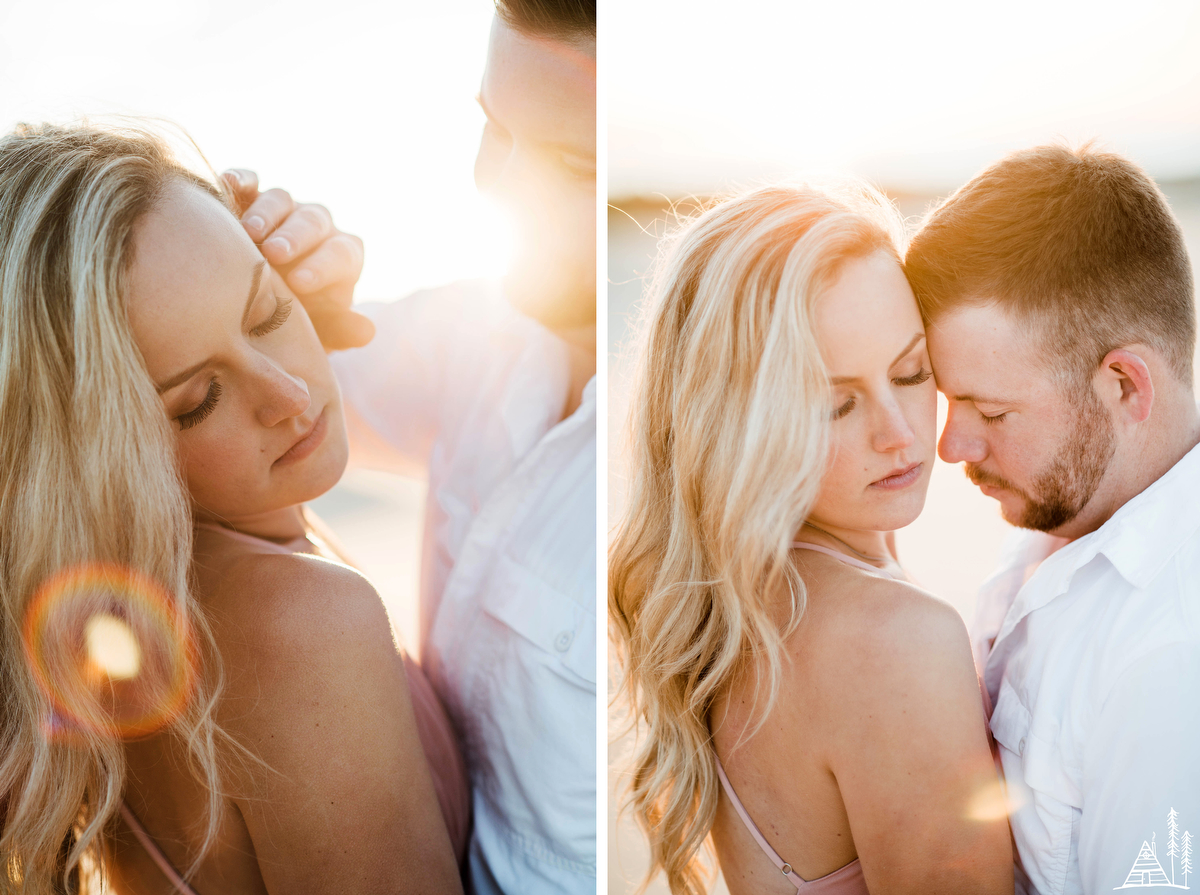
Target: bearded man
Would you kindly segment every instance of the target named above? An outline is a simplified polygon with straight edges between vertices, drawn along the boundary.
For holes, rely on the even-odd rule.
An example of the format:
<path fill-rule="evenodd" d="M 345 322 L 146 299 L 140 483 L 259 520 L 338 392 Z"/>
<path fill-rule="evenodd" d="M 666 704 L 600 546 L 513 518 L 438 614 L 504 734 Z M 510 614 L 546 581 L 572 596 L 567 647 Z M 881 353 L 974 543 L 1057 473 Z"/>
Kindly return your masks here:
<path fill-rule="evenodd" d="M 998 571 L 983 587 L 971 633 L 990 706 L 990 724 L 1012 802 L 1011 824 L 1018 857 L 1017 890 L 1057 895 L 1142 885 L 1151 859 L 1180 883 L 1183 828 L 1200 829 L 1200 527 L 1200 418 L 1192 386 L 1196 320 L 1192 273 L 1180 228 L 1154 181 L 1128 160 L 1091 148 L 1042 147 L 1012 154 L 971 180 L 931 213 L 907 252 L 906 268 L 926 322 L 932 365 L 950 407 L 938 454 L 947 462 L 963 462 L 969 478 L 999 504 L 1005 520 L 1026 530 L 1011 541 Z"/>

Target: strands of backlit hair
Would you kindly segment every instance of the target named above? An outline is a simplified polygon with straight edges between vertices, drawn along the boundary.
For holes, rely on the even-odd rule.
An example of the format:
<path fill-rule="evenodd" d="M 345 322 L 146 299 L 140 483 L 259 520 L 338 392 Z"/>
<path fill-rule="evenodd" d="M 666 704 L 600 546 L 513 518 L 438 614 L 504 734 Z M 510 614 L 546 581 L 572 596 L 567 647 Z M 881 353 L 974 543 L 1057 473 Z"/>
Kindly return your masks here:
<path fill-rule="evenodd" d="M 719 203 L 696 216 L 666 243 L 641 326 L 630 420 L 630 484 L 626 511 L 610 549 L 609 609 L 622 676 L 619 693 L 639 730 L 628 799 L 649 841 L 652 861 L 647 880 L 661 870 L 676 895 L 702 895 L 711 875 L 701 853 L 715 817 L 719 788 L 709 725 L 709 709 L 737 675 L 748 670 L 754 675 L 757 726 L 770 711 L 779 685 L 783 641 L 796 627 L 806 607 L 806 587 L 788 558 L 791 543 L 817 496 L 825 466 L 831 410 L 828 379 L 815 336 L 814 305 L 846 261 L 882 250 L 899 259 L 903 222 L 887 199 L 866 186 L 836 188 L 769 186 Z M 782 622 L 772 601 L 791 593 L 791 606 Z"/>
<path fill-rule="evenodd" d="M 222 795 L 216 748 L 224 736 L 213 715 L 222 679 L 209 629 L 189 583 L 192 537 L 191 505 L 178 468 L 171 426 L 130 331 L 124 298 L 134 227 L 171 180 L 181 180 L 219 197 L 219 188 L 177 162 L 162 139 L 136 128 L 21 126 L 0 141 L 0 604 L 0 688 L 6 696 L 0 715 L 0 790 L 6 801 L 0 852 L 4 892 L 97 891 L 103 871 L 102 833 L 118 810 L 124 789 L 125 766 L 119 729 L 65 717 L 35 670 L 55 667 L 51 655 L 53 638 L 29 645 L 30 627 L 21 628 L 50 581 L 89 569 L 114 569 L 111 598 L 127 631 L 149 630 L 165 616 L 196 646 L 204 667 L 166 729 L 182 741 L 192 772 L 209 793 L 201 854 L 216 840 Z M 125 573 L 162 589 L 167 601 L 121 600 L 120 577 Z"/>

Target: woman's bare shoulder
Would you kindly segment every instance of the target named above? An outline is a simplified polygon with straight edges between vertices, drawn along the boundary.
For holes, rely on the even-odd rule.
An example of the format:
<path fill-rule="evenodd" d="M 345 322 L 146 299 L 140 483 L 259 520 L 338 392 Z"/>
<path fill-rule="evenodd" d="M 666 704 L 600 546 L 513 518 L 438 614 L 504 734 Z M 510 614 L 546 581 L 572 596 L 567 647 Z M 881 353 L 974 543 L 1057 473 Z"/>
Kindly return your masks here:
<path fill-rule="evenodd" d="M 248 828 L 267 889 L 283 891 L 345 890 L 345 880 L 376 878 L 370 890 L 399 891 L 407 878 L 446 871 L 454 878 L 454 858 L 422 748 L 401 654 L 394 642 L 385 609 L 371 582 L 346 565 L 303 554 L 260 552 L 251 547 L 225 555 L 206 575 L 213 630 L 223 660 L 226 684 L 218 711 L 224 730 L 259 761 L 234 767 L 233 798 Z"/>
<path fill-rule="evenodd" d="M 846 567 L 822 578 L 816 598 L 820 600 L 820 634 L 806 645 L 817 652 L 823 660 L 815 664 L 832 688 L 862 693 L 865 688 L 890 690 L 895 686 L 928 685 L 938 690 L 947 673 L 959 681 L 975 673 L 964 619 L 950 603 L 910 583 L 864 574 Z"/>
<path fill-rule="evenodd" d="M 810 607 L 822 626 L 824 635 L 839 641 L 839 648 L 846 641 L 857 643 L 880 641 L 891 642 L 903 636 L 920 636 L 954 633 L 965 627 L 957 610 L 948 602 L 909 582 L 872 574 L 823 557 L 806 558 L 801 570 L 807 588 Z"/>
<path fill-rule="evenodd" d="M 343 564 L 305 554 L 274 554 L 245 549 L 229 551 L 208 574 L 202 574 L 202 596 L 216 639 L 226 659 L 235 662 L 252 656 L 258 660 L 299 658 L 321 661 L 315 650 L 327 657 L 345 650 L 395 650 L 386 610 L 374 586 L 359 572 Z"/>

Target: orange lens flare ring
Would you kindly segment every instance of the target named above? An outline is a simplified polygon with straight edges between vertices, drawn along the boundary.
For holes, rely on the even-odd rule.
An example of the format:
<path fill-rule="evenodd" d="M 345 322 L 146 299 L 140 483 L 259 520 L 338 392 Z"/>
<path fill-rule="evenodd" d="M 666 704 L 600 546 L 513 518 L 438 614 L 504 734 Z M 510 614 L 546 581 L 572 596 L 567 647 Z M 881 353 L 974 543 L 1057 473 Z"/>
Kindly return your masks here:
<path fill-rule="evenodd" d="M 191 697 L 198 667 L 197 653 L 188 620 L 170 594 L 152 579 L 135 571 L 112 564 L 90 564 L 58 573 L 45 581 L 30 602 L 23 627 L 24 650 L 37 683 L 52 703 L 53 715 L 46 723 L 46 735 L 59 736 L 81 729 L 127 738 L 142 737 L 162 728 L 180 715 Z"/>

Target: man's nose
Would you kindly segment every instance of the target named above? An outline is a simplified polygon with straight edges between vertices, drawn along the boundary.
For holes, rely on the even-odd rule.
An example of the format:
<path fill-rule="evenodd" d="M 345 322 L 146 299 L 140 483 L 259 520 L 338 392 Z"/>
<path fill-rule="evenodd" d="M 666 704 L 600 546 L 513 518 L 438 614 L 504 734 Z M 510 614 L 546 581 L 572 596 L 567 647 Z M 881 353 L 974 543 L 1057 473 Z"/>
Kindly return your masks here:
<path fill-rule="evenodd" d="M 963 412 L 956 409 L 955 402 L 950 402 L 945 426 L 938 442 L 938 456 L 947 463 L 969 462 L 974 463 L 982 462 L 987 456 L 987 444 L 981 433 L 974 431 L 967 421 Z"/>
<path fill-rule="evenodd" d="M 474 179 L 477 190 L 482 193 L 487 194 L 494 190 L 502 174 L 506 159 L 511 146 L 502 143 L 491 136 L 485 131 L 481 136 L 480 142 L 474 166 Z"/>

